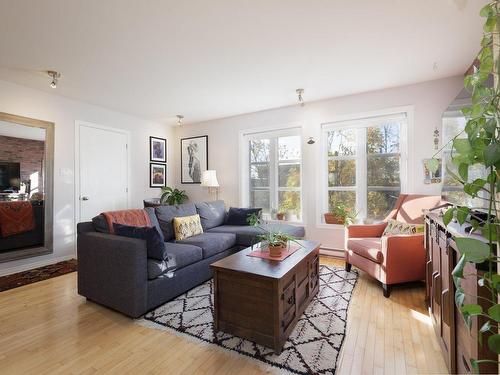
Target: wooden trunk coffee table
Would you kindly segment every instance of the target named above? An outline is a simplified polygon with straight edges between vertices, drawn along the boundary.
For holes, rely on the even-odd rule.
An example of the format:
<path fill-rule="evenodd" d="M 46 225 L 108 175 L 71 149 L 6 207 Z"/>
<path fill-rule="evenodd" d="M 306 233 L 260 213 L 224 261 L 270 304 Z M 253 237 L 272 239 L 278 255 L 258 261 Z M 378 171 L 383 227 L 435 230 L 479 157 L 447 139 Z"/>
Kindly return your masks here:
<path fill-rule="evenodd" d="M 277 353 L 281 353 L 283 346 L 298 320 L 319 289 L 319 242 L 309 241 L 299 241 L 302 247 L 282 261 L 278 261 L 251 257 L 246 255 L 253 250 L 249 248 L 211 264 L 214 274 L 214 283 L 215 329 L 241 337 L 273 349 Z"/>

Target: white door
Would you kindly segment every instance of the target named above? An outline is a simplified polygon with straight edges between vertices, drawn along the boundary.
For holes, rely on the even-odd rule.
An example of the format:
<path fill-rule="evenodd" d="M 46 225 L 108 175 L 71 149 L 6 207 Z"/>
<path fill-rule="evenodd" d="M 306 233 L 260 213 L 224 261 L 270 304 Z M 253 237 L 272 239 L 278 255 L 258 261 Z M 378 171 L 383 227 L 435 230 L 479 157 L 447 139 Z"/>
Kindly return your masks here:
<path fill-rule="evenodd" d="M 127 147 L 128 135 L 118 130 L 98 128 L 91 125 L 79 124 L 79 131 L 79 208 L 80 212 L 79 221 L 88 221 L 93 217 L 103 212 L 128 208 L 128 153 Z"/>

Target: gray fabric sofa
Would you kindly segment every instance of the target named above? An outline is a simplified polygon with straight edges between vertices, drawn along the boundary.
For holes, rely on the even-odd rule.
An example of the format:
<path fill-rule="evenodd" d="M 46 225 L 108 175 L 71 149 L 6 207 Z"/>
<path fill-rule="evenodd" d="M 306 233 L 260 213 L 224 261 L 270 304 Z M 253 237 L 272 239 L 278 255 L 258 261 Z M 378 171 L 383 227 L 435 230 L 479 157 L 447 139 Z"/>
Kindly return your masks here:
<path fill-rule="evenodd" d="M 190 203 L 174 206 L 145 207 L 153 224 L 162 235 L 166 246 L 167 258 L 163 260 L 148 258 L 145 240 L 118 236 L 110 234 L 105 221 L 101 215 L 88 222 L 78 224 L 77 252 L 78 258 L 78 293 L 90 300 L 121 312 L 131 317 L 135 318 L 191 289 L 212 277 L 210 264 L 257 242 L 257 236 L 262 230 L 256 227 L 225 225 L 226 213 L 223 200 L 214 202 Z M 174 217 L 187 216 L 199 213 L 204 233 L 179 241 L 175 241 L 172 223 Z M 285 224 L 268 224 L 301 239 L 305 235 L 304 228 Z"/>

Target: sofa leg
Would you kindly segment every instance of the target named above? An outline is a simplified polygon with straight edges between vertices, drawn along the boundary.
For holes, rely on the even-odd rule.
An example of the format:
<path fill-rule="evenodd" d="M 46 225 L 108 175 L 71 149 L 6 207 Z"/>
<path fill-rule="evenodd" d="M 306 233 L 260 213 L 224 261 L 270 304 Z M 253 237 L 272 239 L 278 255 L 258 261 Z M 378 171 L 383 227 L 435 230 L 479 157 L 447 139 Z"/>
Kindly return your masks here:
<path fill-rule="evenodd" d="M 383 292 L 383 294 L 385 298 L 389 298 L 390 294 L 390 286 L 387 284 L 382 284 Z"/>
<path fill-rule="evenodd" d="M 348 272 L 352 271 L 351 270 L 352 265 L 350 263 L 346 262 L 345 265 L 345 270 Z"/>

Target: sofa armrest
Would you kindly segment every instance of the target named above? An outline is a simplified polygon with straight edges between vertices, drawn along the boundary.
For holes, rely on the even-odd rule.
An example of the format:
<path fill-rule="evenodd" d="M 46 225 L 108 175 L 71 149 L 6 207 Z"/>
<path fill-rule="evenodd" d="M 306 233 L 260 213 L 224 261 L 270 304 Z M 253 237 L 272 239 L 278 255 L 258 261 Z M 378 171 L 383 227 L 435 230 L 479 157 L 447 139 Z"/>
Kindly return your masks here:
<path fill-rule="evenodd" d="M 387 225 L 386 221 L 381 223 L 366 225 L 351 225 L 347 226 L 347 238 L 356 238 L 377 237 L 381 237 Z"/>
<path fill-rule="evenodd" d="M 387 284 L 391 284 L 410 281 L 423 280 L 425 277 L 426 251 L 424 247 L 424 237 L 423 233 L 408 235 L 394 235 L 382 237 L 383 266 L 386 272 Z"/>
<path fill-rule="evenodd" d="M 78 293 L 93 301 L 112 308 L 132 317 L 138 317 L 147 311 L 147 254 L 146 241 L 137 239 L 96 232 L 80 233 L 77 240 L 78 272 Z"/>

